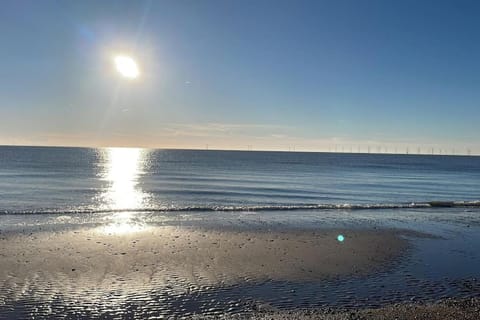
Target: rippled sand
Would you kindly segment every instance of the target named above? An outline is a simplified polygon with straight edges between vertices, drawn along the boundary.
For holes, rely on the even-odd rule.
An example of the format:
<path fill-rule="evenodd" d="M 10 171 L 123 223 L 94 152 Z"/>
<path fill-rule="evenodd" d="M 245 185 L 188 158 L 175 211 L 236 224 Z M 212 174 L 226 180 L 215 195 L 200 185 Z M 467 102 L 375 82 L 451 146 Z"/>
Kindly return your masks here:
<path fill-rule="evenodd" d="M 126 230 L 103 227 L 62 231 L 3 234 L 0 239 L 0 309 L 43 315 L 54 314 L 63 306 L 77 306 L 80 314 L 93 316 L 101 314 L 106 310 L 125 312 L 128 305 L 149 304 L 152 309 L 148 311 L 168 314 L 209 311 L 228 312 L 218 304 L 205 302 L 217 299 L 223 288 L 250 283 L 260 283 L 264 281 L 306 281 L 326 279 L 349 275 L 365 275 L 385 268 L 404 252 L 409 243 L 400 235 L 406 232 L 391 230 L 351 230 L 345 233 L 345 239 L 342 243 L 337 240 L 338 230 L 303 231 L 299 230 L 272 231 L 267 229 L 251 231 L 228 230 L 176 227 L 153 226 L 142 230 Z M 246 302 L 237 296 L 227 304 L 232 310 L 244 309 Z M 180 297 L 190 296 L 189 302 L 178 303 Z"/>
<path fill-rule="evenodd" d="M 399 255 L 406 246 L 406 240 L 399 238 L 399 233 L 391 230 L 377 231 L 350 231 L 343 243 L 336 240 L 338 232 L 334 230 L 314 232 L 292 231 L 274 232 L 261 230 L 254 232 L 224 231 L 174 227 L 155 227 L 142 232 L 122 234 L 109 233 L 108 229 L 93 229 L 48 233 L 20 234 L 2 238 L 0 272 L 3 282 L 8 279 L 27 280 L 34 275 L 51 275 L 65 277 L 76 281 L 99 282 L 110 276 L 131 276 L 138 280 L 149 281 L 153 278 L 166 281 L 172 276 L 180 277 L 192 283 L 201 285 L 230 284 L 247 279 L 308 280 L 351 273 L 366 273 Z"/>

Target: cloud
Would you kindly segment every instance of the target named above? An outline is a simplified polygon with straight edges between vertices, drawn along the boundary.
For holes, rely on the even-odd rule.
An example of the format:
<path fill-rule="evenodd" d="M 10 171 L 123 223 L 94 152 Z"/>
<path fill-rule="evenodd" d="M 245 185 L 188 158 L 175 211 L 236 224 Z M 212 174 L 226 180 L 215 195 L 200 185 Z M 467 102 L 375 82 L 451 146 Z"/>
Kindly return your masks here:
<path fill-rule="evenodd" d="M 247 137 L 256 136 L 272 136 L 272 131 L 285 130 L 291 129 L 289 128 L 291 127 L 274 125 L 252 124 L 231 124 L 209 123 L 204 124 L 170 124 L 161 126 L 160 131 L 167 135 L 182 136 L 205 137 L 209 137 L 221 135 L 242 135 Z"/>

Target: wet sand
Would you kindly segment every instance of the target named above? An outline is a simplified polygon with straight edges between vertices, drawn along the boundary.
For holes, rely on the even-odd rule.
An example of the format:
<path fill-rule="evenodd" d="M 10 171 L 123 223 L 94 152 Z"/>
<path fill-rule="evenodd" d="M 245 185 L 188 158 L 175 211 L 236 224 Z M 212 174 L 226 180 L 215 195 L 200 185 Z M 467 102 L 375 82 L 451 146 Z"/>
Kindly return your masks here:
<path fill-rule="evenodd" d="M 341 230 L 301 231 L 278 231 L 260 230 L 254 231 L 210 230 L 176 227 L 152 227 L 143 231 L 120 234 L 113 229 L 101 228 L 90 229 L 6 235 L 0 238 L 0 281 L 22 281 L 36 274 L 62 276 L 73 279 L 83 278 L 87 281 L 100 281 L 109 275 L 122 276 L 138 273 L 138 278 L 164 277 L 168 274 L 183 278 L 192 283 L 201 285 L 230 284 L 245 280 L 312 280 L 350 274 L 366 274 L 384 266 L 400 255 L 406 249 L 408 242 L 400 236 L 406 231 L 384 230 L 348 230 L 342 243 L 336 239 Z"/>
<path fill-rule="evenodd" d="M 238 297 L 223 304 L 214 303 L 222 294 L 222 288 L 267 281 L 286 281 L 305 282 L 353 275 L 360 276 L 386 269 L 405 253 L 409 242 L 402 236 L 409 232 L 398 230 L 279 230 L 259 229 L 254 231 L 155 226 L 138 230 L 120 226 L 49 231 L 5 233 L 0 235 L 0 315 L 12 316 L 35 315 L 42 317 L 63 312 L 68 315 L 73 305 L 80 314 L 87 317 L 96 317 L 106 310 L 115 310 L 121 314 L 127 310 L 125 306 L 137 303 L 150 307 L 149 314 L 192 314 L 204 312 L 218 315 L 229 311 L 241 312 L 252 308 L 253 303 Z M 342 243 L 336 239 L 340 232 L 346 236 Z M 204 306 L 212 305 L 217 307 L 205 309 Z M 188 302 L 177 302 L 188 297 Z"/>
<path fill-rule="evenodd" d="M 149 318 L 159 316 L 241 319 L 416 319 L 479 319 L 479 302 L 477 298 L 466 300 L 444 300 L 430 304 L 409 304 L 409 295 L 390 289 L 382 293 L 383 284 L 379 282 L 368 282 L 364 279 L 385 275 L 385 281 L 389 281 L 389 273 L 408 258 L 415 239 L 436 239 L 430 235 L 402 229 L 374 228 L 329 229 L 273 228 L 269 227 L 245 228 L 139 225 L 119 223 L 88 227 L 29 231 L 21 230 L 0 233 L 0 318 L 99 318 Z M 434 292 L 440 289 L 435 282 L 423 282 L 407 273 L 400 280 Z M 480 283 L 474 279 L 461 284 L 470 296 L 480 289 Z M 362 300 L 357 294 L 366 289 L 371 297 L 378 297 L 378 303 Z M 302 309 L 302 301 L 317 301 L 316 295 L 320 295 L 319 304 Z M 345 236 L 343 243 L 337 240 L 339 233 Z M 268 298 L 272 299 L 273 305 L 262 299 Z M 296 296 L 302 298 L 292 304 Z"/>

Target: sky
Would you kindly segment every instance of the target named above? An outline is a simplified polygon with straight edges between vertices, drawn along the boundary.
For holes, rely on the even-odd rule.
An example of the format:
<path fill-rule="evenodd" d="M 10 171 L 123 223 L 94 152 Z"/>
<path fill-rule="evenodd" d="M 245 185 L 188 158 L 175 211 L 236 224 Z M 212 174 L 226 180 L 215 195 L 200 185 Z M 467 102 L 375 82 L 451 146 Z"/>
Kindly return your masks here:
<path fill-rule="evenodd" d="M 5 1 L 0 1 L 0 144 L 84 146 L 119 146 L 169 148 L 335 151 L 365 151 L 396 152 L 447 153 L 480 153 L 480 19 L 480 1 L 409 0 L 399 1 L 380 0 L 284 1 L 251 0 L 97 1 Z M 114 69 L 113 58 L 118 54 L 129 55 L 137 61 L 141 76 L 133 80 L 124 78 Z"/>

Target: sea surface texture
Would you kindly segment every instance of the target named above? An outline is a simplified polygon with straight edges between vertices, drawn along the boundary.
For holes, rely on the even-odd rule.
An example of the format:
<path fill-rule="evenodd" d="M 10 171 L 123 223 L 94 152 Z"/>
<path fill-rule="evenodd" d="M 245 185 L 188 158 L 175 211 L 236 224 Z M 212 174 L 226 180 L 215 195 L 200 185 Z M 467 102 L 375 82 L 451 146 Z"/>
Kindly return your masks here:
<path fill-rule="evenodd" d="M 123 211 L 213 211 L 249 211 L 268 210 L 398 208 L 441 206 L 476 206 L 480 197 L 480 157 L 412 155 L 324 153 L 215 151 L 197 150 L 157 150 L 116 148 L 105 149 L 27 147 L 0 147 L 0 213 L 69 213 Z"/>
<path fill-rule="evenodd" d="M 109 149 L 26 147 L 0 147 L 0 319 L 40 318 L 63 319 L 117 318 L 148 319 L 230 315 L 265 310 L 312 308 L 369 308 L 397 303 L 428 302 L 440 299 L 480 297 L 480 157 L 422 155 L 183 150 Z M 375 265 L 366 274 L 354 272 L 359 261 Z M 321 248 L 327 252 L 307 269 L 310 252 L 318 253 Z M 315 273 L 315 268 L 329 265 L 334 266 L 325 277 Z M 379 256 L 380 249 L 391 250 L 393 256 Z M 367 262 L 361 259 L 357 249 L 370 255 Z"/>

